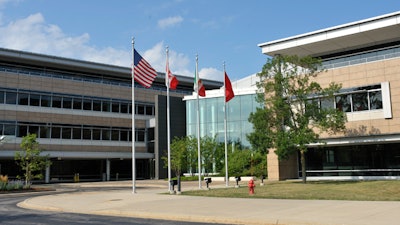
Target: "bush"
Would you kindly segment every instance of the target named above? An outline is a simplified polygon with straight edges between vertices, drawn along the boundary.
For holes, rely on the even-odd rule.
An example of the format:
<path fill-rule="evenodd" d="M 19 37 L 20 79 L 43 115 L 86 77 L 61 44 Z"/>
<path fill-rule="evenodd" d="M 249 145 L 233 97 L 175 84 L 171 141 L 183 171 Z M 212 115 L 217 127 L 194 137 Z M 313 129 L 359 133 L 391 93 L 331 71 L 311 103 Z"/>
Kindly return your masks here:
<path fill-rule="evenodd" d="M 28 185 L 25 185 L 25 182 L 22 180 L 8 180 L 8 182 L 4 182 L 3 180 L 0 180 L 0 191 L 12 191 L 16 190 L 29 189 L 31 184 L 32 183 L 28 183 Z"/>
<path fill-rule="evenodd" d="M 7 184 L 6 182 L 0 181 L 0 191 L 6 190 Z"/>

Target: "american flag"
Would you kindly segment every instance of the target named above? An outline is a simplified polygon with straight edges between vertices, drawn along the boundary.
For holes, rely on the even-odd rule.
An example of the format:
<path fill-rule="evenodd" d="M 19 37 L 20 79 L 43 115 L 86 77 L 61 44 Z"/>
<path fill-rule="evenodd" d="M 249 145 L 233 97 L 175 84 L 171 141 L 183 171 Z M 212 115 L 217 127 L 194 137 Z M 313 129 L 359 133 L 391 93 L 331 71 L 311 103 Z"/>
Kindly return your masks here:
<path fill-rule="evenodd" d="M 153 68 L 151 66 L 135 49 L 134 51 L 134 66 L 135 64 L 134 71 L 134 80 L 139 83 L 143 86 L 147 88 L 150 88 L 157 74 L 156 70 Z"/>

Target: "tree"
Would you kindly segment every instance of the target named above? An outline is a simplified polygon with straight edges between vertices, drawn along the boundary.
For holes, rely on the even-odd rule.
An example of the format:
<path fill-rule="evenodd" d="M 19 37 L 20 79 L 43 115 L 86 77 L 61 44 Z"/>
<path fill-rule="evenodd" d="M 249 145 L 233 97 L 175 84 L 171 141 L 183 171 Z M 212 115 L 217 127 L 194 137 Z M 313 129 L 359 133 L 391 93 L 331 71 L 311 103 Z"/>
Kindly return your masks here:
<path fill-rule="evenodd" d="M 187 167 L 192 177 L 194 174 L 194 170 L 195 172 L 198 164 L 198 155 L 197 138 L 196 138 L 193 136 L 188 136 L 186 137 L 187 157 Z"/>
<path fill-rule="evenodd" d="M 249 119 L 253 124 L 255 128 L 249 139 L 255 148 L 263 148 L 270 147 L 275 148 L 279 160 L 286 159 L 292 154 L 298 151 L 300 152 L 303 178 L 303 182 L 306 183 L 306 174 L 305 155 L 308 145 L 318 142 L 320 132 L 327 132 L 331 134 L 345 130 L 346 114 L 334 107 L 334 94 L 340 90 L 341 84 L 331 83 L 323 89 L 320 84 L 315 81 L 316 76 L 323 72 L 320 59 L 310 57 L 286 56 L 280 55 L 268 60 L 258 75 L 262 80 L 258 83 L 259 93 L 257 100 L 263 103 L 264 107 L 257 110 Z M 331 102 L 330 107 L 325 107 L 326 104 L 321 103 Z"/>
<path fill-rule="evenodd" d="M 217 148 L 218 144 L 215 138 L 209 137 L 210 136 L 206 136 L 202 138 L 201 138 L 200 142 L 201 150 L 201 156 L 203 161 L 202 165 L 206 174 L 210 173 L 211 172 L 215 172 L 216 164 L 215 162 L 220 160 L 221 159 L 216 157 L 221 157 L 221 155 L 217 154 Z"/>
<path fill-rule="evenodd" d="M 23 137 L 20 146 L 23 150 L 20 152 L 16 152 L 15 157 L 16 162 L 21 168 L 24 172 L 23 176 L 25 179 L 25 186 L 28 186 L 31 180 L 35 178 L 42 179 L 43 177 L 42 170 L 51 165 L 51 162 L 48 155 L 41 155 L 42 151 L 39 147 L 39 142 L 36 141 L 36 134 L 29 134 Z"/>
<path fill-rule="evenodd" d="M 268 149 L 272 146 L 272 134 L 268 132 L 271 132 L 273 129 L 269 126 L 273 125 L 270 122 L 272 118 L 269 118 L 272 116 L 271 111 L 266 110 L 263 108 L 257 108 L 256 111 L 251 113 L 248 120 L 250 122 L 253 124 L 253 132 L 246 135 L 247 139 L 251 145 L 253 150 L 262 153 L 266 155 L 268 153 Z M 269 127 L 269 129 L 265 128 Z"/>
<path fill-rule="evenodd" d="M 179 178 L 185 168 L 186 168 L 187 164 L 187 145 L 189 138 L 187 137 L 174 137 L 174 138 L 171 143 L 170 148 L 171 168 L 172 171 L 174 171 L 175 175 Z M 162 157 L 164 161 L 166 167 L 168 164 L 168 158 L 164 156 Z"/>

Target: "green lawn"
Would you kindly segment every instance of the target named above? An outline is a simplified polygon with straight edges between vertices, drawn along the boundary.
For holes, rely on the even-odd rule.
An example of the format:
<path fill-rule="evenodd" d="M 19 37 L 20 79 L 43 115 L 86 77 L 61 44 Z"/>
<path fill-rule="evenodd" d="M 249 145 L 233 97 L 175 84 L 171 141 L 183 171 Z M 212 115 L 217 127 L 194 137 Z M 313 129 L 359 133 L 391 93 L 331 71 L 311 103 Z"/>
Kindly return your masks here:
<path fill-rule="evenodd" d="M 185 191 L 181 193 L 184 195 L 218 197 L 251 198 L 288 199 L 309 199 L 332 200 L 349 200 L 372 201 L 400 201 L 400 181 L 396 180 L 392 181 L 313 181 L 309 181 L 305 184 L 298 181 L 265 182 L 263 187 L 257 182 L 254 195 L 249 195 L 248 192 L 247 183 L 243 183 L 241 187 L 237 188 L 233 187 L 223 188 L 213 188 L 211 184 L 211 190 L 201 190 Z"/>

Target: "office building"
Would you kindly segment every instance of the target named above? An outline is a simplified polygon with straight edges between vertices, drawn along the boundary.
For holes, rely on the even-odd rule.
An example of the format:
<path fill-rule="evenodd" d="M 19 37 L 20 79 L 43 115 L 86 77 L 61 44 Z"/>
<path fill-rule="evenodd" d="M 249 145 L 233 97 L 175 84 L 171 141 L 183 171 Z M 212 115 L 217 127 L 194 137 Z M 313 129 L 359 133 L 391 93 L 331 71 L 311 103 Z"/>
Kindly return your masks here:
<path fill-rule="evenodd" d="M 272 57 L 279 54 L 284 55 L 312 56 L 321 58 L 327 71 L 317 76 L 317 82 L 326 87 L 332 81 L 342 84 L 342 90 L 336 94 L 334 102 L 320 102 L 326 106 L 335 107 L 347 113 L 346 132 L 333 136 L 325 134 L 321 136 L 322 145 L 310 145 L 306 157 L 306 170 L 308 178 L 329 179 L 376 179 L 380 178 L 389 179 L 398 179 L 400 175 L 400 103 L 400 78 L 400 11 L 380 16 L 294 36 L 259 44 L 262 53 Z M 268 175 L 270 180 L 281 180 L 291 178 L 298 178 L 302 176 L 298 156 L 293 156 L 289 161 L 278 161 L 276 154 L 271 150 L 268 156 Z"/>
<path fill-rule="evenodd" d="M 167 170 L 161 157 L 166 153 L 167 147 L 166 112 L 166 90 L 164 73 L 159 73 L 151 88 L 145 88 L 135 83 L 135 102 L 133 110 L 131 98 L 131 68 L 84 61 L 7 49 L 0 49 L 0 136 L 7 136 L 7 142 L 0 145 L 0 174 L 8 174 L 11 178 L 22 174 L 19 167 L 14 162 L 15 152 L 20 150 L 19 145 L 23 136 L 29 133 L 35 133 L 40 146 L 51 159 L 52 164 L 45 172 L 45 182 L 70 181 L 79 173 L 80 180 L 103 180 L 132 179 L 132 112 L 135 112 L 135 135 L 136 175 L 137 179 L 161 179 L 167 177 Z M 177 76 L 179 81 L 178 89 L 170 91 L 171 111 L 171 137 L 185 135 L 185 104 L 182 100 L 183 96 L 193 93 L 193 77 Z M 222 86 L 222 82 L 203 80 L 207 89 L 213 89 Z"/>

